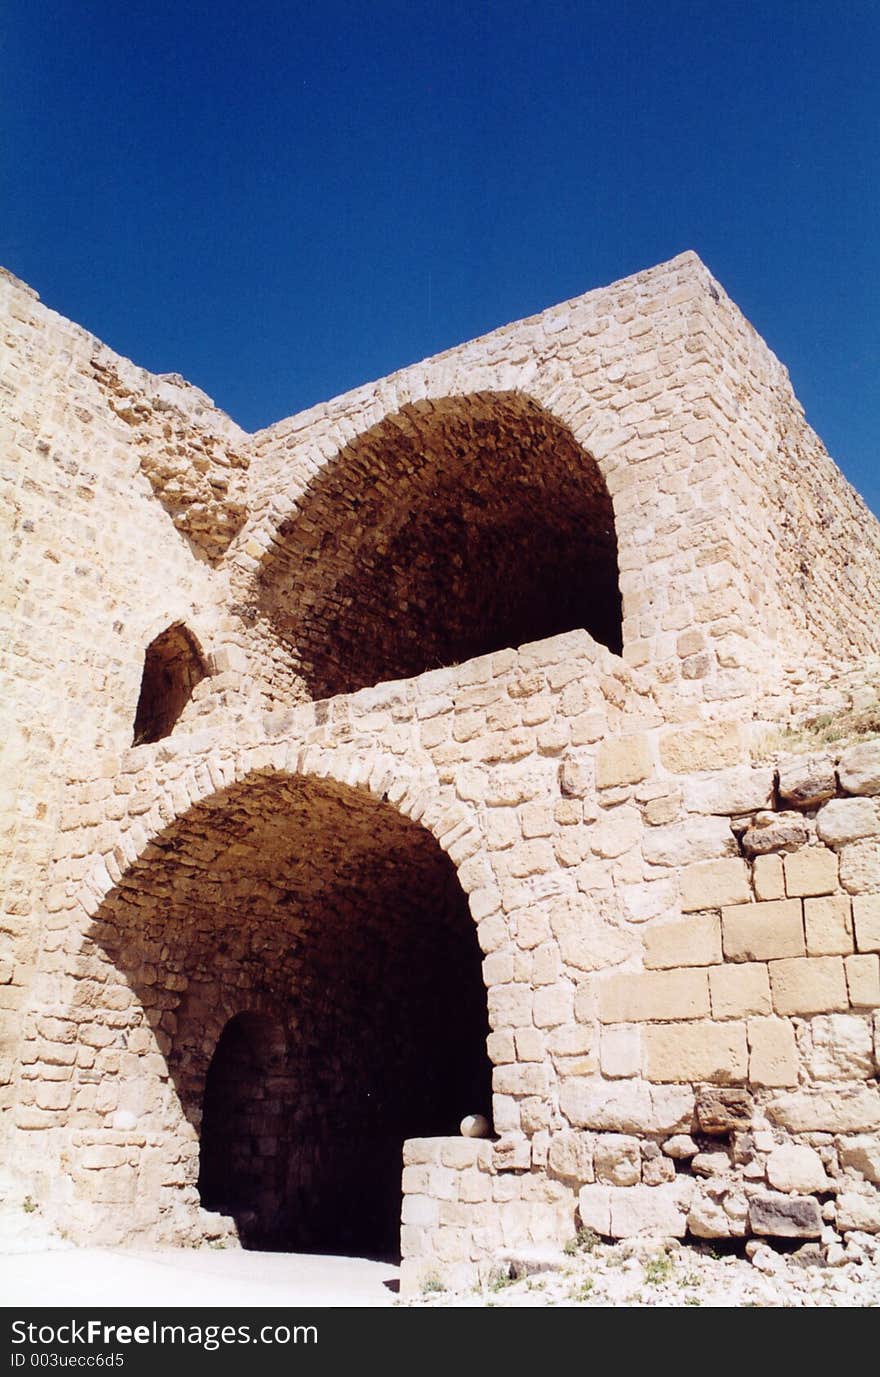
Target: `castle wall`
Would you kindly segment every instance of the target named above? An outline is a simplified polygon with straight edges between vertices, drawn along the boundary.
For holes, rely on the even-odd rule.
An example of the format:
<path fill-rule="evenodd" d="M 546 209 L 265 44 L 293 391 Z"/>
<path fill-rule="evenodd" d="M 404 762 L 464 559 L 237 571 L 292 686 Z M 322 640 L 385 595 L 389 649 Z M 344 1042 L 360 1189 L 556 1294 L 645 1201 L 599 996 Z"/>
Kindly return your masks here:
<path fill-rule="evenodd" d="M 306 1194 L 336 1152 L 350 1163 L 365 1128 L 352 1091 L 364 1040 L 417 1084 L 447 1012 L 409 1055 L 404 1032 L 427 997 L 407 966 L 434 969 L 444 988 L 483 956 L 477 988 L 490 1036 L 461 1038 L 491 1062 L 494 1142 L 474 1145 L 394 1119 L 405 1148 L 403 1253 L 408 1286 L 441 1269 L 458 1279 L 484 1274 L 498 1248 L 567 1238 L 579 1223 L 612 1237 L 650 1230 L 707 1237 L 852 1235 L 877 1229 L 880 827 L 877 747 L 793 765 L 768 752 L 760 706 L 782 700 L 788 670 L 876 650 L 877 530 L 803 423 L 782 370 L 692 255 L 687 255 L 247 437 L 186 383 L 146 376 L 5 280 L 4 516 L 10 530 L 3 673 L 9 686 L 0 979 L 4 1153 L 52 1226 L 76 1240 L 197 1242 L 229 1227 L 200 1207 L 198 1137 L 208 1066 L 226 1023 L 249 1010 L 272 1017 L 295 1048 L 300 1026 L 287 1006 L 313 981 L 306 1055 L 273 1078 L 266 1145 Z M 448 646 L 491 631 L 499 589 L 520 602 L 519 568 L 480 555 L 471 587 L 490 610 L 473 621 L 408 579 L 426 551 L 442 563 L 460 481 L 498 519 L 525 520 L 534 491 L 517 507 L 493 479 L 493 448 L 516 483 L 541 479 L 547 544 L 612 508 L 622 610 L 622 656 L 578 628 L 486 653 L 418 674 L 400 649 L 410 591 L 420 640 Z M 194 639 L 206 671 L 167 736 L 132 746 L 146 647 L 178 622 Z M 367 1029 L 350 1019 L 351 970 L 376 973 L 386 962 L 392 993 Z M 317 876 L 340 868 L 349 825 L 360 816 L 372 850 L 344 899 Z M 393 572 L 396 627 L 383 626 L 383 525 L 396 539 L 408 517 L 414 534 Z M 361 632 L 373 636 L 365 678 L 397 663 L 408 676 L 347 692 Z M 473 963 L 447 967 L 436 953 L 464 923 Z M 431 483 L 448 474 L 440 521 L 430 524 Z M 341 815 L 329 816 L 321 789 L 353 792 Z M 295 1146 L 284 1104 L 309 1106 Z M 460 1113 L 477 1109 L 463 1052 Z M 356 505 L 375 488 L 376 501 L 361 540 Z M 323 1107 L 339 1126 L 332 1144 L 315 1127 Z M 301 640 L 303 587 L 309 592 L 308 656 Z M 421 901 L 448 884 L 455 901 Z M 607 530 L 594 567 L 609 568 Z"/>

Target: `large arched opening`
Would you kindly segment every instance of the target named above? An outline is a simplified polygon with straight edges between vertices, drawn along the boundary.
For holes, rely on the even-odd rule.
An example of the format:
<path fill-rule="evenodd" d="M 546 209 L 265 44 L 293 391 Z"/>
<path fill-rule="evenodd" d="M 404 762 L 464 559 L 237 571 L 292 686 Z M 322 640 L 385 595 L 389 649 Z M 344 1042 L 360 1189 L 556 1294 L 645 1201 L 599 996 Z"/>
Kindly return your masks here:
<path fill-rule="evenodd" d="M 578 445 L 570 431 L 536 402 L 514 391 L 442 399 L 410 405 L 352 441 L 314 480 L 295 514 L 282 525 L 260 575 L 260 604 L 314 698 L 324 698 L 580 628 L 616 653 L 622 649 L 622 616 L 614 515 L 610 496 L 597 463 Z"/>
<path fill-rule="evenodd" d="M 486 1001 L 474 924 L 454 866 L 430 832 L 366 791 L 316 778 L 260 772 L 197 803 L 156 837 L 103 903 L 81 956 L 79 973 L 98 988 L 80 1035 L 99 1047 L 96 1069 L 105 1073 L 99 1095 L 106 1114 L 132 1110 L 153 1157 L 148 1180 L 160 1187 L 159 1211 L 177 1210 L 174 1183 L 205 1208 L 232 1216 L 245 1246 L 393 1257 L 399 1244 L 401 1147 L 405 1138 L 453 1134 L 463 1114 L 491 1111 Z"/>

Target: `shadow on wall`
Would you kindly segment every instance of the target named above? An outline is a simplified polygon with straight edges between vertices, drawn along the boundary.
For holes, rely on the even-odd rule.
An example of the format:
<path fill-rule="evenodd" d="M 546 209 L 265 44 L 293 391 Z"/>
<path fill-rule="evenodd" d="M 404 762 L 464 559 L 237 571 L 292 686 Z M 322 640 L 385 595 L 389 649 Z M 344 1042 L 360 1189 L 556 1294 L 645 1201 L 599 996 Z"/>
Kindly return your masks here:
<path fill-rule="evenodd" d="M 190 699 L 194 688 L 206 675 L 207 671 L 201 652 L 194 636 L 183 623 L 178 622 L 171 625 L 155 638 L 146 649 L 142 679 L 134 726 L 133 745 L 156 742 L 171 734 L 176 723 Z"/>
<path fill-rule="evenodd" d="M 205 1206 L 234 1214 L 246 1246 L 395 1257 L 399 1245 L 401 1150 L 405 1137 L 454 1134 L 464 1113 L 491 1113 L 486 1001 L 475 927 L 452 863 L 429 832 L 365 792 L 316 779 L 260 774 L 197 805 L 166 829 L 105 901 L 77 962 L 86 986 L 97 980 L 96 1006 L 79 1031 L 113 1071 L 100 1093 L 108 1108 L 134 1109 L 145 1132 L 158 1134 L 150 1180 L 199 1184 Z M 174 1189 L 147 1200 L 139 1183 L 138 1210 L 167 1210 L 173 1205 Z M 193 1128 L 201 1134 L 201 1169 L 192 1156 Z"/>
<path fill-rule="evenodd" d="M 535 402 L 516 392 L 476 394 L 410 405 L 357 438 L 323 469 L 292 516 L 282 527 L 260 573 L 260 607 L 285 642 L 314 699 L 324 698 L 580 628 L 618 654 L 622 645 L 622 616 L 613 507 L 597 463 L 576 444 L 571 432 Z"/>

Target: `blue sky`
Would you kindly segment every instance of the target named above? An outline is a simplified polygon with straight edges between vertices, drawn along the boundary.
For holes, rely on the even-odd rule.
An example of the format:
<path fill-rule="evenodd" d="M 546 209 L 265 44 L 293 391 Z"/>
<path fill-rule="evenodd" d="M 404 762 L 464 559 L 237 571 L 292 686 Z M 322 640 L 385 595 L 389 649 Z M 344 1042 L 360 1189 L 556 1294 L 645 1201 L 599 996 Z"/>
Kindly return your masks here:
<path fill-rule="evenodd" d="M 789 368 L 809 418 L 848 477 L 879 512 L 880 350 L 880 4 L 875 0 L 635 0 L 449 1 L 360 0 L 150 1 L 29 0 L 6 7 L 0 19 L 0 261 L 37 288 L 44 301 L 151 370 L 182 372 L 249 430 L 512 320 L 694 247 Z"/>

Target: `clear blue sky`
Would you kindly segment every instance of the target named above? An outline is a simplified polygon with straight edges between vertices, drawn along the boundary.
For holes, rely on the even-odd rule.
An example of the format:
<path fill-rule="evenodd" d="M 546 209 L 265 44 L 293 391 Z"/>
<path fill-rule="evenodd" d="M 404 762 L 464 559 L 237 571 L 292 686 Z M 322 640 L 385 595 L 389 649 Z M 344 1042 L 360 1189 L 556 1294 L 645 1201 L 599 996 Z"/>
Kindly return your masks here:
<path fill-rule="evenodd" d="M 880 511 L 877 434 L 880 427 L 880 3 L 876 0 L 541 0 L 438 0 L 310 0 L 117 0 L 18 0 L 0 16 L 0 261 L 35 287 L 46 302 L 151 370 L 182 372 L 249 430 L 509 321 L 694 247 L 789 368 L 808 416 L 850 479 Z"/>

